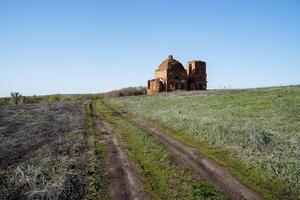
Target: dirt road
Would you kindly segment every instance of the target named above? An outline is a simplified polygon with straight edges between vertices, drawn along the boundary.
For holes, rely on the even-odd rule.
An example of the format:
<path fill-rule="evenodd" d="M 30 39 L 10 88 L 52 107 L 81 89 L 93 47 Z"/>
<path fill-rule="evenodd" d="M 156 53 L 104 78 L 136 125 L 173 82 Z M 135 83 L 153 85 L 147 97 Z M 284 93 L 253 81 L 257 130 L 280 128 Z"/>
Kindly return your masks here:
<path fill-rule="evenodd" d="M 107 146 L 108 155 L 107 158 L 107 163 L 109 167 L 108 171 L 107 176 L 111 185 L 111 198 L 114 200 L 136 200 L 147 199 L 141 183 L 138 176 L 133 167 L 132 162 L 128 157 L 128 149 L 124 148 L 121 141 L 113 133 L 111 125 L 105 122 L 101 116 L 96 110 L 95 104 L 92 104 L 92 113 L 96 123 L 97 129 L 103 138 Z"/>
<path fill-rule="evenodd" d="M 159 142 L 165 146 L 174 156 L 178 161 L 184 165 L 192 168 L 196 172 L 204 179 L 211 183 L 216 189 L 224 194 L 229 198 L 233 200 L 259 200 L 263 199 L 260 195 L 252 191 L 245 186 L 236 178 L 224 167 L 219 166 L 212 160 L 201 155 L 198 151 L 177 140 L 176 140 L 169 136 L 161 130 L 153 127 L 147 123 L 141 120 L 130 118 L 125 114 L 116 111 L 108 105 L 104 103 L 106 105 L 111 109 L 119 116 L 125 118 L 132 123 L 144 130 L 155 138 Z"/>

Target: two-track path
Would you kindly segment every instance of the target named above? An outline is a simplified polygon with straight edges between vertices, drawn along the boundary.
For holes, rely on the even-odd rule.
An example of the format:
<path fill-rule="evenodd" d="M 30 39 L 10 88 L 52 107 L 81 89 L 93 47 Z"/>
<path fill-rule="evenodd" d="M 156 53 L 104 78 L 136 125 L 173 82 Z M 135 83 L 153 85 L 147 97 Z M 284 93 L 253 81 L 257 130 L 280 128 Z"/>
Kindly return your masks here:
<path fill-rule="evenodd" d="M 147 199 L 141 183 L 138 175 L 134 170 L 132 161 L 128 158 L 128 151 L 122 144 L 122 143 L 114 133 L 113 133 L 111 125 L 104 121 L 101 115 L 97 111 L 94 102 L 91 106 L 94 119 L 96 124 L 97 130 L 103 139 L 106 144 L 107 148 L 107 165 L 109 166 L 107 176 L 111 185 L 111 189 L 110 193 L 113 200 L 140 200 Z"/>
<path fill-rule="evenodd" d="M 191 167 L 201 177 L 206 180 L 210 183 L 219 191 L 226 195 L 229 199 L 236 200 L 259 200 L 263 199 L 259 194 L 249 189 L 236 178 L 224 167 L 220 166 L 210 159 L 202 155 L 196 150 L 185 144 L 169 136 L 161 130 L 154 127 L 142 120 L 129 117 L 125 114 L 117 111 L 107 104 L 103 102 L 106 106 L 112 110 L 115 114 L 126 119 L 133 124 L 142 129 L 146 132 L 152 136 L 160 143 L 164 145 L 174 156 L 177 160 L 179 162 L 183 165 Z"/>

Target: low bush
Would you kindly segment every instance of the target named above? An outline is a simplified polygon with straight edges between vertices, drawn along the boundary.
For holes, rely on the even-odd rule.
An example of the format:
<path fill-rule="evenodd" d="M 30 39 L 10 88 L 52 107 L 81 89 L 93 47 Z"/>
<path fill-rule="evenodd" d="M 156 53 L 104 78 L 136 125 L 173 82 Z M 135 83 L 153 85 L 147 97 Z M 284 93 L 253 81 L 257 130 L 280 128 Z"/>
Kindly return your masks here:
<path fill-rule="evenodd" d="M 54 94 L 56 95 L 48 95 L 44 97 L 43 98 L 42 102 L 45 103 L 49 103 L 58 102 L 62 100 L 63 98 L 63 96 L 59 94 Z"/>
<path fill-rule="evenodd" d="M 9 98 L 0 98 L 0 106 L 4 105 L 8 105 L 10 100 Z"/>

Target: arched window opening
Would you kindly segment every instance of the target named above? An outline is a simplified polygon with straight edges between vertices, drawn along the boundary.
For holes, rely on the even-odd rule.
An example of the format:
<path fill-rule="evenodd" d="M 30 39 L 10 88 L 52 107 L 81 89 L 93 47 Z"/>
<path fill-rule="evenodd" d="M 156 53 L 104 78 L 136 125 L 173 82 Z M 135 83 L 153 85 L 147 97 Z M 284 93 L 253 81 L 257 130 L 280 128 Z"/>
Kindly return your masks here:
<path fill-rule="evenodd" d="M 160 92 L 165 90 L 164 85 L 164 84 L 160 79 L 159 84 L 159 90 Z"/>

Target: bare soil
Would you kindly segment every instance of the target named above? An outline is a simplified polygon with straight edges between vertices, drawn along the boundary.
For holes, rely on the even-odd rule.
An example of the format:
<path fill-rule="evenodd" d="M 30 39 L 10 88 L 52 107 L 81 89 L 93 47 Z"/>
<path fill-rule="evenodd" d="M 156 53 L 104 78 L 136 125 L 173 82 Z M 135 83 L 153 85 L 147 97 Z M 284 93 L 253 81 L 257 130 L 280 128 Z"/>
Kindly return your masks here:
<path fill-rule="evenodd" d="M 111 184 L 111 198 L 114 200 L 127 200 L 132 199 L 137 200 L 146 199 L 146 196 L 138 175 L 135 171 L 133 165 L 132 161 L 128 158 L 128 150 L 124 147 L 119 139 L 113 132 L 112 128 L 110 124 L 104 121 L 102 117 L 96 110 L 95 104 L 92 104 L 92 110 L 96 125 L 107 146 L 108 155 L 107 156 L 107 160 L 108 170 L 107 175 L 108 179 Z"/>
<path fill-rule="evenodd" d="M 229 198 L 233 200 L 259 200 L 263 199 L 259 194 L 249 189 L 244 185 L 236 178 L 224 167 L 218 165 L 212 160 L 202 155 L 196 150 L 177 140 L 176 140 L 169 136 L 163 131 L 158 129 L 139 119 L 134 119 L 127 116 L 126 114 L 115 111 L 113 112 L 121 117 L 125 118 L 132 123 L 144 130 L 155 138 L 159 142 L 165 146 L 174 156 L 177 161 L 183 165 L 191 167 L 192 169 L 200 175 L 200 177 L 206 180 L 212 184 L 216 189 L 224 194 Z M 105 104 L 113 110 L 110 106 Z"/>

